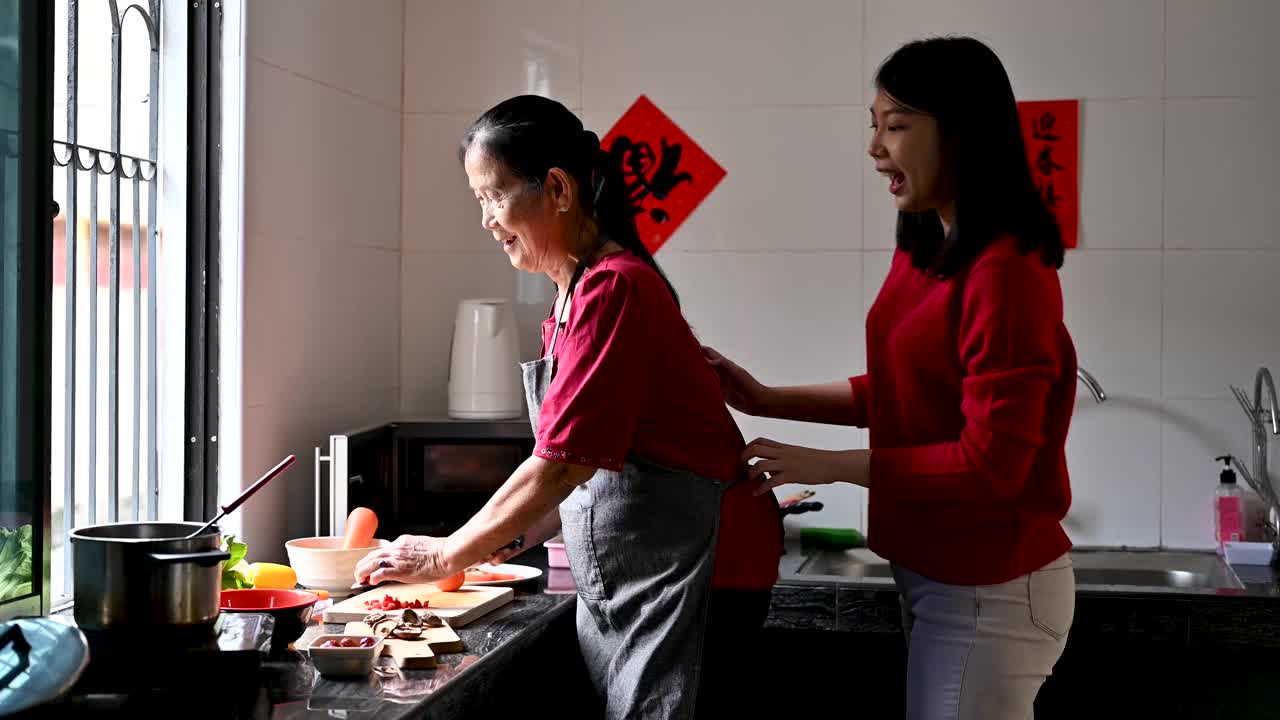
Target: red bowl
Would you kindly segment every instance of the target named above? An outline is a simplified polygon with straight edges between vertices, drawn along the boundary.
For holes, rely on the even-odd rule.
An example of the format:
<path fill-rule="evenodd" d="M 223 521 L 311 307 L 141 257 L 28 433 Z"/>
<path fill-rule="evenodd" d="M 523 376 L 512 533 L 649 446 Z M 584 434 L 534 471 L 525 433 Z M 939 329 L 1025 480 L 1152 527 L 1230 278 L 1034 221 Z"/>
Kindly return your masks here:
<path fill-rule="evenodd" d="M 285 589 L 238 589 L 236 590 L 222 590 L 220 596 L 220 608 L 225 611 L 240 612 L 265 612 L 290 610 L 313 606 L 318 600 L 318 595 L 309 592 Z"/>
<path fill-rule="evenodd" d="M 301 636 L 312 616 L 314 606 L 319 598 L 315 593 L 284 589 L 239 589 L 221 591 L 219 604 L 222 612 L 265 613 L 274 617 L 274 626 L 272 634 L 271 654 L 277 655 L 287 650 L 289 645 Z"/>

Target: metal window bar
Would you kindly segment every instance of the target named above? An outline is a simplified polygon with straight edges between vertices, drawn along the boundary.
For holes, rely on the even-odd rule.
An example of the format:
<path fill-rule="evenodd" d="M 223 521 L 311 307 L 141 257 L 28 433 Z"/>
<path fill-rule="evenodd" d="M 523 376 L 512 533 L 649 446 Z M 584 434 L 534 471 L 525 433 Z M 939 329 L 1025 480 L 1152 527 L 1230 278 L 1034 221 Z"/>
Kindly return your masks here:
<path fill-rule="evenodd" d="M 63 496 L 64 500 L 62 537 L 66 539 L 75 522 L 75 432 L 76 342 L 78 335 L 76 331 L 77 304 L 76 288 L 78 244 L 78 162 L 72 159 L 78 136 L 78 100 L 77 93 L 79 76 L 78 53 L 79 12 L 77 0 L 68 0 L 67 85 L 66 109 L 67 123 L 67 141 L 70 145 L 66 166 L 66 218 L 64 227 L 65 261 L 65 297 L 64 384 L 67 399 L 63 425 L 64 439 L 64 461 Z M 63 546 L 63 588 L 73 588 L 72 569 L 69 548 Z M 53 157 L 57 163 L 56 150 Z"/>
<path fill-rule="evenodd" d="M 98 452 L 99 334 L 98 289 L 99 182 L 108 182 L 108 250 L 109 258 L 107 404 L 107 520 L 116 522 L 120 515 L 120 405 L 119 398 L 121 214 L 122 182 L 129 181 L 132 193 L 132 216 L 133 324 L 132 483 L 132 519 L 142 519 L 144 499 L 147 519 L 156 520 L 159 506 L 157 429 L 158 364 L 157 313 L 157 249 L 159 113 L 159 34 L 160 0 L 149 0 L 149 8 L 135 2 L 122 8 L 117 0 L 109 0 L 111 26 L 110 149 L 101 149 L 79 143 L 79 59 L 80 2 L 67 0 L 67 139 L 54 141 L 53 162 L 66 171 L 66 247 L 64 409 L 64 500 L 62 538 L 76 526 L 77 477 L 76 450 L 77 416 L 77 364 L 87 364 L 87 453 L 86 462 L 87 519 L 90 524 L 98 522 Z M 149 41 L 148 157 L 142 158 L 122 152 L 121 133 L 124 26 L 131 13 L 137 15 Z M 78 182 L 87 175 L 89 190 L 88 227 L 88 357 L 80 357 L 77 346 L 79 221 Z M 147 294 L 146 390 L 143 394 L 142 298 L 144 256 Z M 146 416 L 146 488 L 142 494 L 142 417 L 144 399 Z M 72 587 L 71 548 L 63 546 L 64 588 Z M 141 204 L 144 184 L 148 207 L 146 233 L 142 232 Z"/>

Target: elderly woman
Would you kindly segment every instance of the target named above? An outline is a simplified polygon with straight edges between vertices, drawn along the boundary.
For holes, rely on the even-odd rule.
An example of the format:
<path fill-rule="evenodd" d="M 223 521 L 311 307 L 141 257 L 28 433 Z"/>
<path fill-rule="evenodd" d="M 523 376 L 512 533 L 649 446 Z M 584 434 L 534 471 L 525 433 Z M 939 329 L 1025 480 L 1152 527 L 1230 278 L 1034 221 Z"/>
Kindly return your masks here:
<path fill-rule="evenodd" d="M 578 593 L 577 632 L 592 682 L 604 698 L 606 717 L 680 718 L 719 712 L 737 695 L 726 684 L 733 665 L 763 623 L 781 552 L 781 520 L 773 493 L 752 496 L 741 455 L 746 445 L 723 401 L 719 381 L 680 310 L 676 292 L 638 236 L 625 183 L 597 137 L 560 103 L 534 95 L 507 100 L 482 115 L 467 131 L 460 152 L 471 189 L 482 208 L 482 224 L 518 270 L 548 275 L 559 291 L 543 329 L 543 357 L 522 367 L 536 443 L 535 451 L 472 519 L 448 538 L 406 536 L 361 560 L 356 572 L 358 582 L 421 581 L 448 576 L 482 560 L 524 532 L 532 545 L 562 531 Z"/>

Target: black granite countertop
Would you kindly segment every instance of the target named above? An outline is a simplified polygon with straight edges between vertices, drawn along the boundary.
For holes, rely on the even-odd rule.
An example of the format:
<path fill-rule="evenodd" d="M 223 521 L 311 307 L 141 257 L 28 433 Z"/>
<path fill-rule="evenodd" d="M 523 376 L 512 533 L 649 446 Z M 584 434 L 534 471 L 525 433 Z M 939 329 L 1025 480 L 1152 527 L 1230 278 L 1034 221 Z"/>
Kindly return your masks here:
<path fill-rule="evenodd" d="M 1158 645 L 1206 647 L 1221 646 L 1280 648 L 1280 577 L 1274 568 L 1263 566 L 1231 566 L 1231 572 L 1241 587 L 1221 588 L 1160 588 L 1080 582 L 1077 591 L 1076 617 L 1071 633 L 1082 641 L 1152 643 Z M 862 576 L 808 575 L 801 570 L 815 553 L 788 541 L 766 626 L 776 630 L 790 630 L 901 634 L 902 626 L 898 595 L 891 575 L 882 568 Z M 1079 555 L 1110 552 L 1106 550 L 1079 550 Z"/>
<path fill-rule="evenodd" d="M 381 719 L 460 717 L 460 709 L 490 706 L 493 683 L 512 684 L 511 672 L 535 677 L 538 662 L 564 661 L 561 655 L 549 654 L 548 647 L 576 649 L 572 627 L 575 596 L 569 570 L 548 568 L 545 549 L 536 546 L 512 562 L 544 570 L 540 577 L 517 585 L 514 601 L 456 630 L 464 645 L 463 652 L 438 654 L 435 669 L 395 672 L 387 677 L 375 672 L 357 680 L 321 678 L 304 651 L 291 649 L 270 657 L 256 651 L 163 655 L 139 647 L 120 668 L 94 664 L 93 652 L 81 684 L 59 703 L 37 709 L 30 717 L 141 717 L 180 712 L 184 720 L 199 718 L 262 720 L 333 717 Z M 343 625 L 313 623 L 294 644 L 303 649 L 315 635 L 343 632 Z M 85 677 L 110 673 L 111 682 L 94 682 L 92 689 L 84 688 Z M 262 635 L 245 647 L 266 647 L 270 635 Z M 379 665 L 394 670 L 393 660 L 386 656 L 377 660 Z"/>
<path fill-rule="evenodd" d="M 284 720 L 340 716 L 350 718 L 391 719 L 409 717 L 456 717 L 456 709 L 466 704 L 478 685 L 486 684 L 486 674 L 540 640 L 556 619 L 571 613 L 575 596 L 571 591 L 547 592 L 549 578 L 555 587 L 573 586 L 567 570 L 547 569 L 545 550 L 538 546 L 512 561 L 544 570 L 543 576 L 516 587 L 517 593 L 513 602 L 457 630 L 465 646 L 464 652 L 437 654 L 438 666 L 430 670 L 404 671 L 387 678 L 374 673 L 356 680 L 322 678 L 302 651 L 294 651 L 284 658 L 265 661 L 262 670 L 262 686 L 267 702 L 266 712 L 255 713 L 254 717 Z M 316 634 L 342 632 L 342 625 L 314 625 L 295 644 L 304 648 Z M 379 664 L 392 668 L 390 658 L 379 658 Z"/>
<path fill-rule="evenodd" d="M 572 580 L 567 570 L 547 568 L 545 550 L 538 546 L 515 561 L 544 570 L 543 576 L 517 587 L 515 601 L 457 630 L 466 647 L 462 653 L 439 654 L 437 668 L 382 676 L 374 672 L 356 681 L 321 678 L 302 651 L 291 650 L 281 657 L 265 659 L 252 671 L 224 672 L 210 683 L 226 689 L 183 711 L 184 717 L 280 719 L 335 717 L 380 719 L 458 717 L 469 711 L 493 709 L 494 696 L 539 693 L 541 683 L 569 676 L 574 658 Z M 1115 648 L 1117 643 L 1136 643 L 1147 647 L 1280 649 L 1280 588 L 1275 570 L 1267 567 L 1238 567 L 1234 569 L 1242 588 L 1208 593 L 1196 591 L 1151 593 L 1130 587 L 1081 585 L 1072 642 Z M 814 553 L 788 542 L 766 627 L 771 631 L 823 631 L 902 635 L 901 617 L 892 577 L 882 572 L 865 577 L 812 576 L 799 571 Z M 341 625 L 313 625 L 295 644 L 303 649 L 316 634 L 342 631 Z M 224 711 L 217 701 L 236 689 L 235 712 Z M 72 716 L 103 716 L 85 706 Z M 381 657 L 378 664 L 390 666 L 391 659 Z"/>

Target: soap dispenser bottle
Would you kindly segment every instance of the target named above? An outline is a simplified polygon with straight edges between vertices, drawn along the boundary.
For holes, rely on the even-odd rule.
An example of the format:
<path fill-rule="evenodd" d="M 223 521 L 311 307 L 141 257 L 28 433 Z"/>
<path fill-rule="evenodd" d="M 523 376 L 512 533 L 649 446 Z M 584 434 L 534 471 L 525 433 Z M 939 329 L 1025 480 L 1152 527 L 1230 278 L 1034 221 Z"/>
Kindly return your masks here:
<path fill-rule="evenodd" d="M 1244 539 L 1244 515 L 1243 498 L 1237 482 L 1236 474 L 1231 465 L 1233 458 L 1230 454 L 1215 459 L 1225 464 L 1220 474 L 1214 501 L 1215 536 L 1218 555 L 1222 555 L 1224 551 L 1223 543 L 1230 541 L 1240 541 Z"/>

